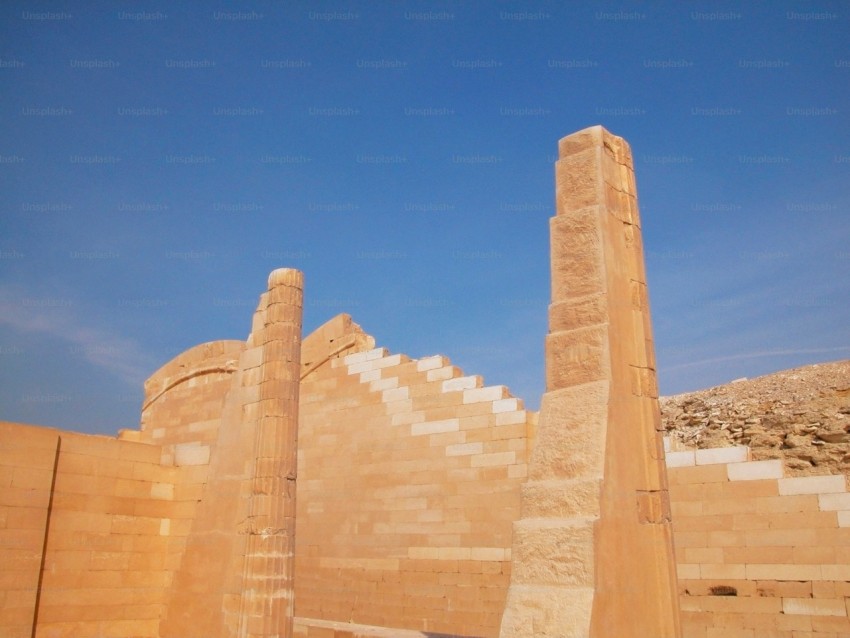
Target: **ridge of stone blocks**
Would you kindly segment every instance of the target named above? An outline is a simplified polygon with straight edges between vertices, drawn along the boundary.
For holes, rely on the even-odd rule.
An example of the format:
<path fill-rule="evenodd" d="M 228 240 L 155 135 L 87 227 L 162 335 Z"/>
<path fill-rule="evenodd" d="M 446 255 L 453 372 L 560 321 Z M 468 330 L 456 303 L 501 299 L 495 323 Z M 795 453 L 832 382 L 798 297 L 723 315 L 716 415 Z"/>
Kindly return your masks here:
<path fill-rule="evenodd" d="M 391 630 L 475 636 L 497 635 L 510 574 L 512 523 L 519 516 L 520 488 L 525 479 L 536 418 L 504 385 L 487 385 L 479 375 L 468 375 L 443 355 L 412 358 L 377 347 L 339 357 L 303 380 L 299 451 L 298 550 L 296 556 L 296 614 L 316 635 L 333 634 L 327 623 L 340 623 L 358 635 L 382 635 Z"/>
<path fill-rule="evenodd" d="M 522 490 L 522 517 L 514 526 L 512 577 L 500 635 L 504 638 L 541 635 L 603 638 L 610 636 L 676 638 L 681 635 L 669 500 L 656 387 L 654 353 L 632 158 L 628 143 L 597 125 L 561 139 L 555 168 L 556 214 L 550 221 L 551 255 L 551 299 L 546 347 L 546 383 L 528 479 Z M 542 603 L 527 599 L 528 591 L 536 592 Z M 569 608 L 569 620 L 560 613 Z"/>

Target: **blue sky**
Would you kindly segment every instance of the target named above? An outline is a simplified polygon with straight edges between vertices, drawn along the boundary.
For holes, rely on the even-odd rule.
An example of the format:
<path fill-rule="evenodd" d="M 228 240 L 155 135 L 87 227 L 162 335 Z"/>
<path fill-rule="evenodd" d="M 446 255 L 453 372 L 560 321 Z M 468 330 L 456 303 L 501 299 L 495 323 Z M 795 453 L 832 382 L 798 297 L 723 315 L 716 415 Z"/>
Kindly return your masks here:
<path fill-rule="evenodd" d="M 203 341 L 246 338 L 254 308 L 271 269 L 290 265 L 306 272 L 305 333 L 340 312 L 348 312 L 384 347 L 416 357 L 440 353 L 489 384 L 505 384 L 535 409 L 543 389 L 543 346 L 549 290 L 548 219 L 553 213 L 553 166 L 559 137 L 598 123 L 631 143 L 636 164 L 661 392 L 671 394 L 801 365 L 850 357 L 850 6 L 845 2 L 698 3 L 482 2 L 180 2 L 2 3 L 0 14 L 0 418 L 99 433 L 138 426 L 143 380 L 178 353 Z"/>

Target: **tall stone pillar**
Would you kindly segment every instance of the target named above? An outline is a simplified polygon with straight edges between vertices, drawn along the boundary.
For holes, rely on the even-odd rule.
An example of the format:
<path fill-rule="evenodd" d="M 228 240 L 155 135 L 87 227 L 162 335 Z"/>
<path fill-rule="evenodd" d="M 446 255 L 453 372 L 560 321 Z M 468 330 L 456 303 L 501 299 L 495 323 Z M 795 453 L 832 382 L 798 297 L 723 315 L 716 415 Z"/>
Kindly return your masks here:
<path fill-rule="evenodd" d="M 185 541 L 185 550 L 169 591 L 159 635 L 164 638 L 288 638 L 292 635 L 295 511 L 295 492 L 303 287 L 303 276 L 298 270 L 279 269 L 269 275 L 269 290 L 263 294 L 254 316 L 252 332 L 240 354 L 227 393 L 223 400 L 217 437 L 209 451 L 209 466 L 203 475 L 203 459 L 189 462 L 192 480 L 203 478 L 203 491 L 187 537 L 172 539 L 176 548 Z M 199 452 L 204 448 L 187 443 L 181 445 Z"/>
<path fill-rule="evenodd" d="M 258 421 L 255 437 L 255 470 L 250 493 L 250 515 L 247 527 L 247 545 L 244 560 L 240 638 L 291 638 L 294 614 L 294 568 L 297 455 L 297 427 L 299 396 L 303 289 L 303 273 L 293 269 L 277 269 L 270 274 L 265 324 L 256 340 L 262 347 L 263 356 Z"/>
<path fill-rule="evenodd" d="M 501 637 L 673 638 L 681 635 L 669 506 L 656 385 L 654 355 L 632 157 L 627 143 L 596 125 L 560 140 L 556 173 L 556 216 L 550 221 L 552 288 L 546 351 L 546 391 L 542 399 L 538 433 L 522 495 L 522 519 L 515 524 L 512 557 L 512 577 L 501 630 Z"/>

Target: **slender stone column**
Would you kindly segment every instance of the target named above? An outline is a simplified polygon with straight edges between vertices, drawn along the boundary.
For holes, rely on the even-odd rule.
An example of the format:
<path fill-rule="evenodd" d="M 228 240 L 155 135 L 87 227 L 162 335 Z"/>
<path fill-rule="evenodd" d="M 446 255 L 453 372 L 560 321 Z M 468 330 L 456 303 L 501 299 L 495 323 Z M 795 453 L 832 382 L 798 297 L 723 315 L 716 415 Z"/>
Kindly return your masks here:
<path fill-rule="evenodd" d="M 255 442 L 255 471 L 251 487 L 247 545 L 244 561 L 240 638 L 291 638 L 294 610 L 295 489 L 297 469 L 297 428 L 299 395 L 303 292 L 303 274 L 295 269 L 279 269 L 270 273 L 265 325 L 256 337 L 263 350 L 262 377 L 260 388 L 259 416 Z"/>
<path fill-rule="evenodd" d="M 501 629 L 502 638 L 549 636 L 563 638 L 594 637 L 675 638 L 681 634 L 667 487 L 655 379 L 655 369 L 636 193 L 630 148 L 625 141 L 596 126 L 561 139 L 556 167 L 556 215 L 551 221 L 552 298 L 546 342 L 546 391 L 542 399 L 538 433 L 529 467 L 529 480 L 523 487 L 521 520 L 515 524 L 512 554 L 512 578 Z"/>

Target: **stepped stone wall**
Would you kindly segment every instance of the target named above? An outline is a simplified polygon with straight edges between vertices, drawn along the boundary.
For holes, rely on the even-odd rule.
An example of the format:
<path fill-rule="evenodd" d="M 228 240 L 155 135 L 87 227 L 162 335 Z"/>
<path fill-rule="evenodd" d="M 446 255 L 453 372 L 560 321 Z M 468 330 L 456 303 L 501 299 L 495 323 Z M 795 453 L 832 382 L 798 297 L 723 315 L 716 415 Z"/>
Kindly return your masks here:
<path fill-rule="evenodd" d="M 594 636 L 835 638 L 849 633 L 847 602 L 850 597 L 850 503 L 844 476 L 785 478 L 779 461 L 751 461 L 746 447 L 667 453 L 661 444 L 652 340 L 630 149 L 623 140 L 596 126 L 562 140 L 557 171 L 557 215 L 552 221 L 552 298 L 545 387 L 540 419 L 505 388 L 464 373 L 442 355 L 414 359 L 382 349 L 345 314 L 336 317 L 301 339 L 302 279 L 297 270 L 274 271 L 258 305 L 247 340 L 210 342 L 185 351 L 152 375 L 146 384 L 140 427 L 110 439 L 0 421 L 0 635 L 10 638 L 273 638 Z"/>

